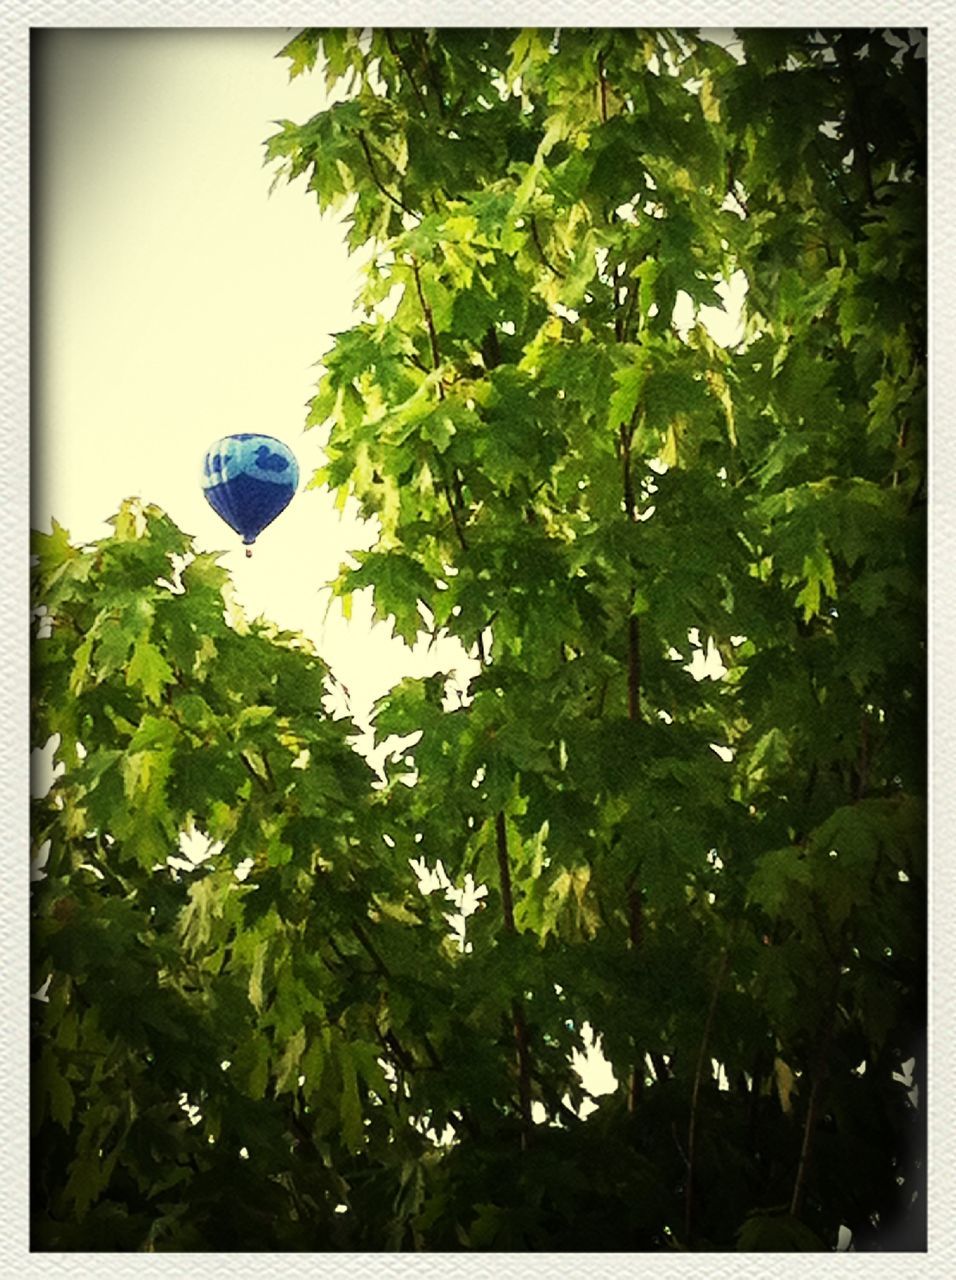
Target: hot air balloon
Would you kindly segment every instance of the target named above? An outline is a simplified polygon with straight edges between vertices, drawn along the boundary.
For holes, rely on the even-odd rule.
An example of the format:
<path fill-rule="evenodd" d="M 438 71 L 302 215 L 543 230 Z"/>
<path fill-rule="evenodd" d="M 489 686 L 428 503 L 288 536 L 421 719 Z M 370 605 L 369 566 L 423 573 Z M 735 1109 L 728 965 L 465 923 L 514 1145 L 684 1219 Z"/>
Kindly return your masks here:
<path fill-rule="evenodd" d="M 286 444 L 271 436 L 254 433 L 241 433 L 222 438 L 211 445 L 206 453 L 203 466 L 202 484 L 204 495 L 215 512 L 234 530 L 242 536 L 247 556 L 252 556 L 251 546 L 257 537 L 288 505 L 296 491 L 299 475 L 296 458 Z"/>

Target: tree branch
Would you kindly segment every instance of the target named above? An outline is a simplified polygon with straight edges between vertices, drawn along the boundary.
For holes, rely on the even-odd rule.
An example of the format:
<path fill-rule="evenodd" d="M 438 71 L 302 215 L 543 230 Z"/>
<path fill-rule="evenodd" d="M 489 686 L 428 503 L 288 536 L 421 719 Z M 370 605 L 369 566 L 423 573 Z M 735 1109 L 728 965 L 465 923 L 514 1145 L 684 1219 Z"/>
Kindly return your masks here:
<path fill-rule="evenodd" d="M 628 718 L 632 721 L 640 720 L 640 692 L 641 668 L 639 619 L 633 612 L 635 593 L 633 587 L 630 594 L 628 637 Z M 620 434 L 624 500 L 627 517 L 631 523 L 637 523 L 637 506 L 632 473 L 630 448 L 633 435 L 633 421 L 627 426 L 621 425 Z"/>
<path fill-rule="evenodd" d="M 269 795 L 272 789 L 254 767 L 246 755 L 244 751 L 239 751 L 239 758 L 242 763 L 253 780 Z"/>
<path fill-rule="evenodd" d="M 516 933 L 513 909 L 513 901 L 505 818 L 503 811 L 499 810 L 496 816 L 496 841 L 500 886 L 505 931 L 512 935 Z"/>
<path fill-rule="evenodd" d="M 633 586 L 629 593 L 627 673 L 628 719 L 633 724 L 641 719 L 640 697 L 641 662 L 639 618 L 633 611 L 636 594 Z M 627 518 L 632 524 L 637 522 L 636 498 L 633 481 L 630 450 L 637 408 L 630 424 L 620 426 L 620 439 L 624 503 Z M 635 887 L 632 875 L 627 890 L 628 948 L 639 949 L 643 936 L 643 901 L 640 889 Z M 634 1115 L 643 1086 L 643 1059 L 633 1065 L 628 1081 L 627 1092 L 628 1112 Z"/>
<path fill-rule="evenodd" d="M 419 265 L 416 260 L 412 258 L 411 263 L 417 291 L 430 342 L 434 370 L 437 372 L 440 368 L 441 362 L 437 336 L 434 324 L 433 314 L 425 297 L 421 281 Z M 444 389 L 439 379 L 438 386 L 439 399 L 444 399 Z"/>
<path fill-rule="evenodd" d="M 361 926 L 353 920 L 350 926 L 352 932 L 370 957 L 380 975 L 387 981 L 392 982 L 390 971 Z M 422 1030 L 421 1035 L 422 1044 L 433 1068 L 437 1071 L 445 1071 L 444 1066 L 427 1033 Z M 411 1069 L 419 1069 L 409 1053 L 400 1046 L 394 1033 L 391 1029 L 389 1033 Z M 463 1122 L 470 1132 L 475 1133 L 475 1127 L 464 1107 L 461 1109 Z"/>
<path fill-rule="evenodd" d="M 443 88 L 438 70 L 429 54 L 427 44 L 424 40 L 419 51 L 422 65 L 435 93 L 439 116 L 444 117 L 446 111 L 444 99 Z"/>
<path fill-rule="evenodd" d="M 799 1161 L 789 1211 L 792 1217 L 799 1217 L 802 1210 L 807 1178 L 812 1158 L 823 1087 L 828 1073 L 827 1058 L 836 1022 L 841 975 L 839 965 L 835 972 L 829 1009 L 822 1027 L 812 1072 L 812 1084 L 804 1126 Z"/>
<path fill-rule="evenodd" d="M 442 488 L 446 498 L 455 531 L 460 545 L 463 551 L 467 552 L 469 548 L 463 529 L 459 521 L 457 508 L 453 500 L 447 481 L 442 479 Z"/>
<path fill-rule="evenodd" d="M 628 949 L 636 951 L 640 949 L 643 939 L 643 900 L 641 890 L 635 886 L 633 876 L 628 880 L 627 895 Z M 644 1087 L 643 1059 L 638 1063 L 634 1063 L 629 1074 L 627 1085 L 627 1109 L 629 1114 L 635 1114 Z"/>
<path fill-rule="evenodd" d="M 843 33 L 837 44 L 837 52 L 846 82 L 850 90 L 852 100 L 851 115 L 854 137 L 854 160 L 864 185 L 868 204 L 876 204 L 868 146 L 864 128 L 864 117 L 863 106 L 850 54 L 846 46 L 846 33 Z"/>
<path fill-rule="evenodd" d="M 386 28 L 385 33 L 386 42 L 393 56 L 406 75 L 424 114 L 428 115 L 427 105 L 410 68 L 406 63 L 402 55 L 395 44 L 392 32 Z"/>
<path fill-rule="evenodd" d="M 522 1126 L 521 1149 L 526 1150 L 529 1144 L 532 1130 L 531 1105 L 531 1059 L 523 1007 L 521 999 L 514 999 L 512 1006 L 512 1018 L 518 1069 L 519 1103 Z M 512 935 L 516 934 L 505 816 L 500 809 L 496 816 L 496 842 L 503 916 L 505 931 Z"/>
<path fill-rule="evenodd" d="M 687 1177 L 685 1187 L 685 1244 L 689 1245 L 691 1239 L 693 1223 L 694 1167 L 696 1147 L 697 1115 L 700 1089 L 706 1057 L 720 990 L 728 966 L 729 952 L 725 946 L 721 959 L 706 1019 L 696 1066 L 692 1093 L 688 1135 L 687 1160 Z"/>
<path fill-rule="evenodd" d="M 378 175 L 367 140 L 363 131 L 358 129 L 357 135 L 365 155 L 370 174 L 375 185 L 387 199 L 410 216 L 415 218 L 419 216 L 412 210 L 397 196 L 388 190 Z"/>
<path fill-rule="evenodd" d="M 411 264 L 417 292 L 429 339 L 434 371 L 438 372 L 441 366 L 441 360 L 433 314 L 424 294 L 418 262 L 413 258 Z M 459 543 L 463 551 L 468 552 L 468 543 L 459 519 L 458 510 L 452 496 L 448 482 L 443 477 L 442 486 Z M 443 401 L 445 397 L 443 385 L 439 377 L 437 389 L 439 400 Z"/>
<path fill-rule="evenodd" d="M 561 279 L 566 279 L 565 274 L 555 267 L 546 255 L 540 240 L 535 217 L 531 214 L 530 223 L 533 240 L 543 263 L 554 275 Z"/>
<path fill-rule="evenodd" d="M 632 315 L 639 291 L 639 282 L 633 280 L 625 285 L 627 302 L 620 328 L 620 341 L 627 342 L 629 329 Z"/>

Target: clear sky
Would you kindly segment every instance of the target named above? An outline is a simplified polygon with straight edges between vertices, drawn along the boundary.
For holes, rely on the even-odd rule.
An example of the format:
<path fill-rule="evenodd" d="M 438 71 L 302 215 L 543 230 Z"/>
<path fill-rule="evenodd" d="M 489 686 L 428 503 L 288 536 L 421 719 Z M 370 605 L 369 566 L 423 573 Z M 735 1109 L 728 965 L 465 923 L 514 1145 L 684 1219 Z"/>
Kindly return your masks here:
<path fill-rule="evenodd" d="M 370 627 L 370 602 L 358 600 L 349 626 L 336 603 L 324 622 L 328 596 L 321 585 L 335 576 L 345 551 L 373 540 L 349 513 L 340 518 L 329 495 L 303 487 L 321 458 L 319 432 L 303 432 L 307 403 L 320 371 L 315 366 L 336 332 L 350 326 L 359 265 L 346 254 L 341 227 L 321 217 L 303 182 L 269 191 L 274 171 L 263 167 L 263 143 L 282 116 L 301 121 L 322 109 L 326 97 L 318 74 L 288 80 L 287 61 L 276 57 L 291 30 L 63 30 L 43 33 L 35 124 L 34 451 L 33 526 L 47 528 L 53 515 L 77 538 L 88 540 L 110 533 L 103 521 L 131 494 L 160 505 L 205 550 L 223 549 L 243 607 L 311 637 L 349 691 L 357 718 L 401 676 L 450 667 L 464 658 L 457 643 L 410 653 L 386 626 Z M 300 461 L 302 488 L 290 507 L 260 538 L 252 558 L 204 501 L 199 481 L 202 458 L 212 440 L 242 430 L 276 435 L 292 447 Z"/>

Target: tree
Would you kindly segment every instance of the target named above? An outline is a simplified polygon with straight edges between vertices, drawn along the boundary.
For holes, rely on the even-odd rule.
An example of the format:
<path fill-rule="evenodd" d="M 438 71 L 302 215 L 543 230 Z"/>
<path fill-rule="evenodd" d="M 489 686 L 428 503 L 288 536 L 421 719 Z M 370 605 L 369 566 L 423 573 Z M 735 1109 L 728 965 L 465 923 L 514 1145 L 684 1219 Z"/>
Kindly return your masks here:
<path fill-rule="evenodd" d="M 375 735 L 404 739 L 381 784 L 349 745 L 350 725 L 322 708 L 330 674 L 308 644 L 228 607 L 228 576 L 154 508 L 123 504 L 111 539 L 77 549 L 59 527 L 39 540 L 34 599 L 47 610 L 36 644 L 34 725 L 38 745 L 56 733 L 61 774 L 37 808 L 34 831 L 50 852 L 36 895 L 34 970 L 49 999 L 36 1005 L 34 1239 L 41 1249 L 832 1250 L 845 1224 L 859 1249 L 925 1245 L 925 64 L 917 32 L 741 31 L 729 49 L 689 31 L 302 31 L 285 49 L 294 76 L 318 67 L 345 96 L 302 126 L 284 120 L 266 155 L 346 219 L 351 248 L 372 244 L 360 323 L 335 339 L 307 423 L 327 432 L 327 465 L 314 479 L 378 520 L 378 543 L 343 567 L 334 587 L 344 606 L 364 587 L 406 641 L 424 633 L 457 636 L 481 666 L 462 697 L 439 677 L 403 681 L 376 706 Z M 411 863 L 488 887 L 460 938 L 450 933 L 446 899 L 418 888 Z M 593 1027 L 620 1085 L 588 1111 L 572 1059 Z M 701 320 L 737 272 L 747 281 L 740 332 L 719 344 Z M 210 845 L 203 861 L 169 856 L 185 832 Z"/>

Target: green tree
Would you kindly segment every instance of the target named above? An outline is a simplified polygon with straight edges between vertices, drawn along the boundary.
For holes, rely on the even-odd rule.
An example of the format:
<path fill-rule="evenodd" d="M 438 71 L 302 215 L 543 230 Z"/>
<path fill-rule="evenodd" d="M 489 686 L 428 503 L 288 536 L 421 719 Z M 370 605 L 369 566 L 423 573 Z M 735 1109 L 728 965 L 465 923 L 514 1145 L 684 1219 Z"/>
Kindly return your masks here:
<path fill-rule="evenodd" d="M 832 1250 L 844 1224 L 860 1248 L 922 1247 L 925 1240 L 925 64 L 917 32 L 741 31 L 730 49 L 688 31 L 304 31 L 285 48 L 293 76 L 320 66 L 341 99 L 303 125 L 283 121 L 266 155 L 345 218 L 352 248 L 372 244 L 359 323 L 335 339 L 307 423 L 327 432 L 327 465 L 313 478 L 378 520 L 378 542 L 343 568 L 333 587 L 344 605 L 363 587 L 400 636 L 454 635 L 481 664 L 465 696 L 452 697 L 441 677 L 403 681 L 376 706 L 376 737 L 412 736 L 379 785 L 323 702 L 330 674 L 307 644 L 231 607 L 226 574 L 154 508 L 123 504 L 111 539 L 77 549 L 58 526 L 36 546 L 35 740 L 57 735 L 60 771 L 33 824 L 50 855 L 36 893 L 35 982 L 51 982 L 35 1013 L 34 1243 L 52 1249 Z M 450 934 L 447 900 L 416 886 L 416 860 L 488 887 L 460 939 Z M 571 1058 L 592 1026 L 620 1084 L 590 1111 Z M 747 285 L 740 332 L 722 346 L 700 319 L 739 272 Z M 210 848 L 196 864 L 176 850 L 184 832 Z"/>

